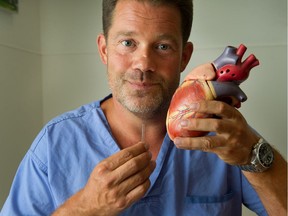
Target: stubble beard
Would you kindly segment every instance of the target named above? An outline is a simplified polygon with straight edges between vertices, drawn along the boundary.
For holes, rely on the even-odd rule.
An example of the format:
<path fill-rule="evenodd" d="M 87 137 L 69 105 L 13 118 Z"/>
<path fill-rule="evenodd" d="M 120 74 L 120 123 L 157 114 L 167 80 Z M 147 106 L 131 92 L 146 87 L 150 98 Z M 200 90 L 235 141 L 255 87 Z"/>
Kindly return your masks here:
<path fill-rule="evenodd" d="M 127 110 L 139 117 L 145 119 L 150 119 L 160 115 L 166 115 L 172 97 L 179 83 L 180 82 L 176 80 L 173 84 L 168 85 L 162 78 L 152 75 L 148 73 L 143 75 L 142 71 L 137 73 L 134 72 L 129 75 L 124 74 L 119 77 L 111 77 L 108 73 L 110 87 L 113 93 L 113 97 Z M 128 81 L 126 80 L 143 80 L 143 76 L 147 82 L 157 82 L 157 84 L 152 91 L 147 91 L 135 90 L 131 91 L 126 85 Z"/>

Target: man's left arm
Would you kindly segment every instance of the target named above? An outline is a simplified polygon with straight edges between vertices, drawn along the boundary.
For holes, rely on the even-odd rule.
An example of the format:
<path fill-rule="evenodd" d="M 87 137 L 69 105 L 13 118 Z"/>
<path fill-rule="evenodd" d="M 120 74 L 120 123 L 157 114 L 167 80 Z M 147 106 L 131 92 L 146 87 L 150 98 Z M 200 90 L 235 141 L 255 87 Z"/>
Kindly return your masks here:
<path fill-rule="evenodd" d="M 245 119 L 239 111 L 233 107 L 223 102 L 217 101 L 203 101 L 205 100 L 196 103 L 192 106 L 195 112 L 201 113 L 210 114 L 211 118 L 192 118 L 184 120 L 180 123 L 182 129 L 194 131 L 210 131 L 215 133 L 215 136 L 190 137 L 178 137 L 174 139 L 174 143 L 178 148 L 194 150 L 200 150 L 217 154 L 220 159 L 231 165 L 245 165 L 250 164 L 253 155 L 252 152 L 255 146 L 259 142 L 260 138 L 259 135 L 255 133 L 247 123 Z M 254 188 L 258 194 L 265 208 L 269 215 L 287 215 L 287 163 L 281 155 L 273 148 L 274 158 L 272 166 L 263 172 L 252 172 L 242 171 L 250 183 Z"/>
<path fill-rule="evenodd" d="M 287 164 L 283 157 L 281 156 L 279 152 L 274 149 L 274 160 L 272 166 L 267 170 L 263 172 L 259 173 L 255 173 L 243 171 L 243 173 L 254 188 L 258 194 L 269 215 L 275 215 L 279 216 L 283 215 L 287 215 Z"/>

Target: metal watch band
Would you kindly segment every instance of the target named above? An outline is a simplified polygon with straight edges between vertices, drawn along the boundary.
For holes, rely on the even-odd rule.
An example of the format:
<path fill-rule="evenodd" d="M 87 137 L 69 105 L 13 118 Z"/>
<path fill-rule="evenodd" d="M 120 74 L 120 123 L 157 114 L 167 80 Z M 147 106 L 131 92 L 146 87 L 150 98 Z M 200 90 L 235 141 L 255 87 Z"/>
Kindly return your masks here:
<path fill-rule="evenodd" d="M 271 150 L 272 151 L 272 149 L 268 143 L 262 138 L 259 139 L 259 140 L 254 146 L 252 150 L 252 156 L 250 164 L 244 165 L 240 165 L 239 168 L 244 171 L 253 172 L 263 172 L 267 170 L 271 165 L 272 163 L 268 166 L 264 166 L 261 162 L 259 158 L 259 148 L 260 148 L 262 144 L 268 145 Z M 273 160 L 273 152 L 270 153 L 272 153 L 272 162 Z"/>

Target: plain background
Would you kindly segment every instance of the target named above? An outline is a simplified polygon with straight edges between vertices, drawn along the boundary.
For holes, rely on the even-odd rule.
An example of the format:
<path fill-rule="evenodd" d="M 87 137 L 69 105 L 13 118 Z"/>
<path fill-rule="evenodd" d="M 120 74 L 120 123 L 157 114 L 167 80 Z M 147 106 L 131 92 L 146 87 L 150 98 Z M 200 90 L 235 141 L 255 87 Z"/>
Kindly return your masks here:
<path fill-rule="evenodd" d="M 20 0 L 19 5 L 19 12 L 14 14 L 0 9 L 0 158 L 0 208 L 6 198 L 15 173 L 20 162 L 38 132 L 48 120 L 66 111 L 76 108 L 81 105 L 102 98 L 110 92 L 106 80 L 106 69 L 101 63 L 97 52 L 96 37 L 101 31 L 101 0 Z M 238 47 L 242 43 L 248 47 L 245 57 L 252 52 L 260 61 L 260 65 L 252 70 L 249 79 L 240 86 L 248 96 L 248 101 L 243 104 L 240 110 L 250 124 L 283 154 L 287 158 L 287 0 L 194 0 L 194 20 L 192 32 L 190 39 L 194 44 L 194 52 L 190 63 L 182 77 L 193 68 L 200 64 L 213 61 L 220 55 L 226 46 L 230 45 Z M 245 210 L 243 215 L 255 215 Z"/>

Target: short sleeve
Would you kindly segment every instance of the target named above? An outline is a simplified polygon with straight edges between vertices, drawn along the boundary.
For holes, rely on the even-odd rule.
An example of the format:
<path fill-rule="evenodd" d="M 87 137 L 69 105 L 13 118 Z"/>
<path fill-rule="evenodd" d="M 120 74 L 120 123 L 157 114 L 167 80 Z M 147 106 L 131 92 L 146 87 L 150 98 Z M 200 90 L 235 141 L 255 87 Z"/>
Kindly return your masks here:
<path fill-rule="evenodd" d="M 13 181 L 11 189 L 7 199 L 2 209 L 0 214 L 1 216 L 12 215 L 49 215 L 55 210 L 54 203 L 48 181 L 47 171 L 47 167 L 36 155 L 32 150 L 33 144 L 30 150 L 28 151 L 20 164 Z M 35 139 L 34 144 L 35 142 L 40 140 Z"/>

